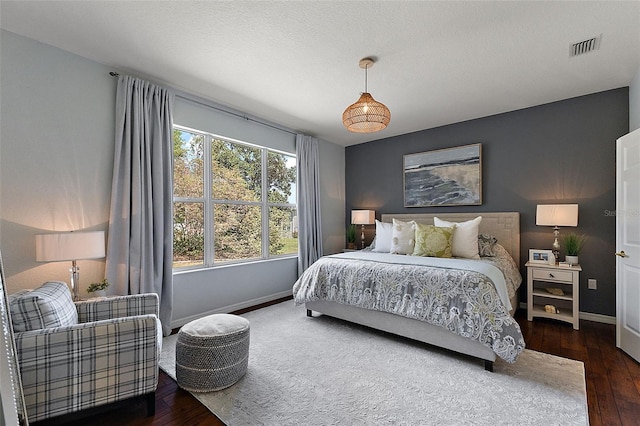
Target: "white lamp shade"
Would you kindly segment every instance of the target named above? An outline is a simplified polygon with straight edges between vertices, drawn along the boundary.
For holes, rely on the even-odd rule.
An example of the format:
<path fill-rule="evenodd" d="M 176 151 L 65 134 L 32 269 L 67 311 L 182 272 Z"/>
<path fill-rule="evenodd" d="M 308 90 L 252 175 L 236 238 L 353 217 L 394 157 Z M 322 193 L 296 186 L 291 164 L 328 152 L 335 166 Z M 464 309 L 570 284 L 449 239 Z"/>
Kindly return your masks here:
<path fill-rule="evenodd" d="M 371 210 L 352 210 L 351 219 L 351 224 L 366 225 L 375 224 L 375 211 Z"/>
<path fill-rule="evenodd" d="M 83 259 L 95 259 L 105 257 L 105 238 L 104 231 L 96 231 L 94 232 L 73 232 L 46 234 L 36 235 L 36 261 L 44 262 L 63 261 L 69 261 Z"/>
<path fill-rule="evenodd" d="M 536 225 L 545 226 L 567 226 L 576 227 L 578 223 L 578 204 L 551 204 L 549 205 L 537 205 L 536 220 Z"/>

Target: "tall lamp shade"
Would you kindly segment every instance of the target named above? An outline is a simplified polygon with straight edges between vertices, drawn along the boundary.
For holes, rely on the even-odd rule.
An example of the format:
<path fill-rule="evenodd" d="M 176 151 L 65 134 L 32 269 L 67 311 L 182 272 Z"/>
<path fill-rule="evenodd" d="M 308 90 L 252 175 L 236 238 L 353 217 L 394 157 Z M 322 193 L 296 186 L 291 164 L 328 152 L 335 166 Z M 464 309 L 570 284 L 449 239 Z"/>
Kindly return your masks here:
<path fill-rule="evenodd" d="M 79 294 L 79 269 L 76 264 L 76 260 L 96 259 L 105 257 L 105 238 L 104 231 L 97 231 L 93 232 L 72 232 L 45 234 L 36 235 L 36 261 L 43 262 L 72 261 L 71 276 L 71 284 L 74 300 L 78 300 Z"/>
<path fill-rule="evenodd" d="M 361 248 L 363 249 L 365 246 L 364 239 L 365 241 L 365 225 L 370 225 L 375 223 L 375 211 L 371 210 L 352 210 L 351 215 L 351 224 L 361 225 Z"/>
<path fill-rule="evenodd" d="M 537 205 L 536 218 L 536 225 L 541 226 L 554 226 L 554 241 L 552 245 L 553 253 L 557 260 L 559 256 L 560 247 L 559 238 L 559 226 L 565 226 L 576 227 L 578 223 L 578 204 L 548 204 L 544 205 Z"/>
<path fill-rule="evenodd" d="M 578 223 L 578 204 L 554 204 L 552 205 L 537 205 L 536 220 L 536 225 L 543 226 L 567 226 L 576 227 Z"/>

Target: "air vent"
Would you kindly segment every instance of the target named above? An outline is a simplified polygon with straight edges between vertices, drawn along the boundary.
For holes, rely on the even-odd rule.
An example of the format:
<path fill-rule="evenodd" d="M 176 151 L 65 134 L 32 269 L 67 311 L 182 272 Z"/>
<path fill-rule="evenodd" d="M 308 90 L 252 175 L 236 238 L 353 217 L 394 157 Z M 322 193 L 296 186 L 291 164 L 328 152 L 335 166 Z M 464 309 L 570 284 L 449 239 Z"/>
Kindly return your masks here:
<path fill-rule="evenodd" d="M 570 45 L 570 57 L 572 57 L 588 53 L 599 49 L 602 35 L 601 33 L 600 35 L 586 40 L 575 43 Z"/>

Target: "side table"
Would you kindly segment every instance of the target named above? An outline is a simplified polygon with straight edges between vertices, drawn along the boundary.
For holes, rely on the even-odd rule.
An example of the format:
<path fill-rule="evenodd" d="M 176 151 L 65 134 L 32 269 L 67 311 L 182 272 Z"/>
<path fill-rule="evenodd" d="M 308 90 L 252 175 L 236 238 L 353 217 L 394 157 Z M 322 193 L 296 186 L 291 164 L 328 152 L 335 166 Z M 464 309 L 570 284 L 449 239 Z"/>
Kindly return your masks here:
<path fill-rule="evenodd" d="M 579 275 L 582 269 L 579 264 L 571 267 L 562 267 L 554 265 L 527 262 L 525 266 L 527 267 L 527 304 L 528 320 L 532 321 L 534 317 L 542 317 L 555 319 L 571 323 L 575 330 L 579 330 Z M 545 308 L 548 304 L 556 308 L 556 312 L 548 312 Z"/>

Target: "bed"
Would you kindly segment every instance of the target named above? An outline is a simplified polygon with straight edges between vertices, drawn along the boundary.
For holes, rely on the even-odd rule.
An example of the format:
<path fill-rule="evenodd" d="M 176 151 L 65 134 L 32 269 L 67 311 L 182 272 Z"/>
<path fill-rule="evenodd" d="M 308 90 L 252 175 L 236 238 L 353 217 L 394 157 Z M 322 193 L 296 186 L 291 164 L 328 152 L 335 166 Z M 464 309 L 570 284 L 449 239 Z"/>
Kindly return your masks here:
<path fill-rule="evenodd" d="M 432 225 L 435 217 L 452 222 L 464 222 L 482 216 L 478 233 L 495 236 L 505 257 L 511 256 L 518 280 L 505 295 L 505 290 L 497 290 L 502 284 L 494 286 L 493 282 L 504 280 L 496 275 L 496 263 L 490 257 L 479 260 L 456 260 L 431 258 L 426 265 L 420 265 L 420 256 L 407 256 L 373 253 L 369 251 L 351 252 L 323 257 L 306 271 L 294 285 L 294 300 L 297 305 L 305 304 L 308 317 L 316 312 L 482 359 L 486 370 L 493 371 L 493 364 L 498 356 L 513 363 L 525 346 L 519 326 L 512 316 L 518 306 L 520 285 L 522 281 L 519 271 L 520 258 L 519 212 L 483 213 L 382 214 L 382 222 L 391 222 L 394 218 L 401 221 Z M 449 280 L 466 295 L 449 299 L 458 301 L 456 306 L 437 306 L 430 298 L 428 304 L 416 297 L 416 292 L 424 293 L 423 284 L 413 284 L 414 289 L 400 289 L 392 283 L 394 279 L 390 271 L 394 271 L 397 281 L 403 281 L 407 287 L 412 287 L 411 283 L 423 283 L 430 280 L 440 282 L 439 298 L 448 291 L 441 283 Z M 350 297 L 358 291 L 357 303 Z M 353 274 L 368 274 L 364 279 Z M 474 284 L 463 284 L 465 279 Z M 362 281 L 367 283 L 363 291 Z M 351 284 L 360 281 L 357 287 Z"/>

